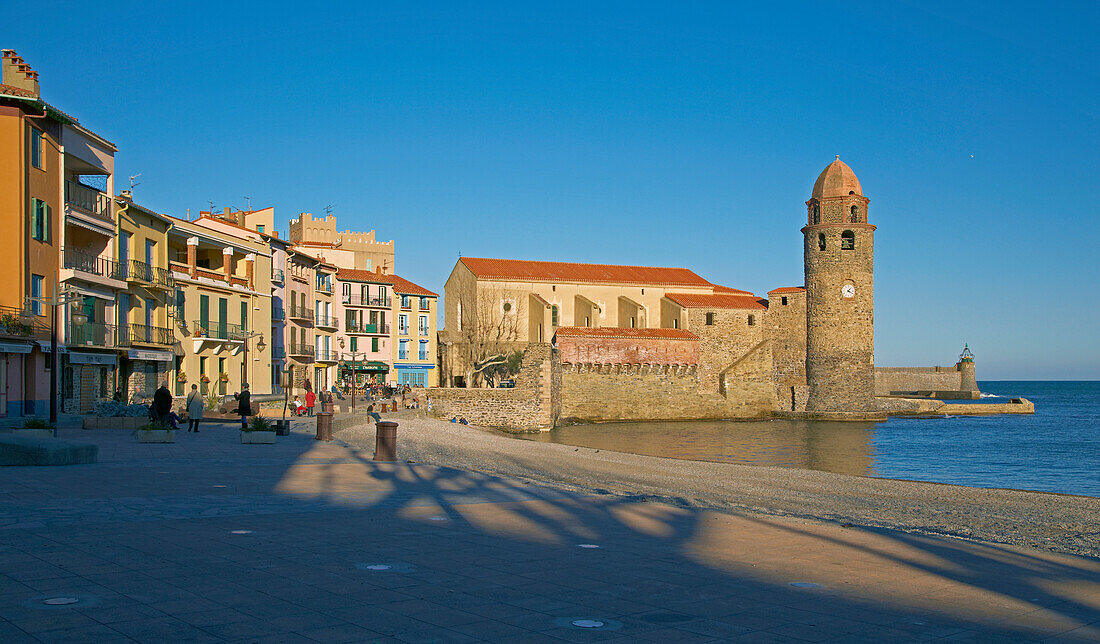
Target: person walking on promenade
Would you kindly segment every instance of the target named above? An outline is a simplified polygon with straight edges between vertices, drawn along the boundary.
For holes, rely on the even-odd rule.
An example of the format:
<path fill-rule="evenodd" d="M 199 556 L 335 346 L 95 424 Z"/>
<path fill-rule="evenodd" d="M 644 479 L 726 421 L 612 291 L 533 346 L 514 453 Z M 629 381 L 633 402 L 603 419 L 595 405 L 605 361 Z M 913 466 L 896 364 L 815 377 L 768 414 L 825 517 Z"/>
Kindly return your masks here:
<path fill-rule="evenodd" d="M 166 381 L 154 392 L 153 403 L 154 417 L 156 422 L 163 423 L 167 422 L 167 416 L 171 410 L 172 402 L 172 397 Z"/>
<path fill-rule="evenodd" d="M 199 433 L 199 423 L 202 419 L 204 408 L 204 401 L 202 396 L 198 389 L 197 384 L 193 384 L 192 389 L 186 400 L 186 408 L 189 420 L 188 428 L 188 432 L 194 431 L 195 433 Z"/>
<path fill-rule="evenodd" d="M 314 415 L 314 409 L 316 401 L 316 396 L 312 390 L 307 389 L 305 397 L 305 401 L 306 405 L 307 415 L 311 417 Z"/>
<path fill-rule="evenodd" d="M 247 418 L 252 415 L 252 411 L 250 403 L 250 398 L 249 385 L 246 383 L 242 383 L 242 391 L 238 394 L 234 394 L 235 399 L 237 399 L 238 403 L 237 413 L 241 415 L 242 425 L 242 429 L 247 427 Z"/>

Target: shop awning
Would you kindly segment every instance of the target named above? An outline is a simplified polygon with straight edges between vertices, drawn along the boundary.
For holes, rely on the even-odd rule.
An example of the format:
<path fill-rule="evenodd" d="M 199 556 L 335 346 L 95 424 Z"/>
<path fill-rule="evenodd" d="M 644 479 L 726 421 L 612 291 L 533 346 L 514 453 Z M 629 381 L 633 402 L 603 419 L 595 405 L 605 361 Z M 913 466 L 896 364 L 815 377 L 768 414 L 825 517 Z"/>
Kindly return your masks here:
<path fill-rule="evenodd" d="M 0 353 L 16 353 L 29 354 L 32 350 L 32 346 L 28 344 L 8 342 L 0 342 Z"/>
<path fill-rule="evenodd" d="M 387 363 L 378 361 L 366 361 L 364 362 L 346 362 L 342 365 L 348 369 L 360 371 L 389 372 L 389 366 Z"/>
<path fill-rule="evenodd" d="M 69 362 L 75 364 L 89 364 L 110 365 L 112 366 L 116 364 L 116 355 L 112 353 L 88 353 L 76 351 L 69 351 L 68 356 Z"/>
<path fill-rule="evenodd" d="M 169 352 L 132 349 L 128 351 L 127 357 L 132 360 L 141 360 L 163 362 L 173 362 L 175 357 L 173 353 Z"/>

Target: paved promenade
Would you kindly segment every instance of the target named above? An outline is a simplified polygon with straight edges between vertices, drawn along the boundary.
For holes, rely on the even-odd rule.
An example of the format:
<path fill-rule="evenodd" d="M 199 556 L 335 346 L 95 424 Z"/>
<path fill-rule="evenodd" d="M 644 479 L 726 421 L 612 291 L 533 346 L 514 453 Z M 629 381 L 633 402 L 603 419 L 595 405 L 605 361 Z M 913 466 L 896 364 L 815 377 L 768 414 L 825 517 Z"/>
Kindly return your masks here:
<path fill-rule="evenodd" d="M 670 507 L 612 495 L 578 495 L 515 480 L 413 463 L 375 464 L 370 452 L 312 441 L 312 421 L 305 419 L 275 445 L 241 445 L 232 424 L 210 425 L 197 435 L 180 432 L 173 445 L 141 445 L 126 431 L 62 429 L 61 436 L 100 444 L 98 465 L 0 469 L 0 642 L 223 641 L 303 642 L 630 641 L 903 641 L 936 639 L 980 641 L 1100 641 L 1100 560 L 796 519 L 762 518 Z"/>

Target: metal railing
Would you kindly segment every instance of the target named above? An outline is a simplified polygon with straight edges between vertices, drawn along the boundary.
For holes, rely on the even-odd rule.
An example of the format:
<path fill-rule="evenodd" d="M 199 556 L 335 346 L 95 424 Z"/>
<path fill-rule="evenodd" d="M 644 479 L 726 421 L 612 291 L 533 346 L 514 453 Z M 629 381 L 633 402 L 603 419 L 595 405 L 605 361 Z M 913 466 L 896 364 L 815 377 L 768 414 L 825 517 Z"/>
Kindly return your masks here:
<path fill-rule="evenodd" d="M 284 347 L 272 347 L 271 358 L 274 360 L 281 360 L 286 358 L 287 353 Z"/>
<path fill-rule="evenodd" d="M 330 328 L 337 329 L 339 326 L 337 318 L 325 315 L 317 315 L 315 319 L 315 325 L 319 327 Z"/>
<path fill-rule="evenodd" d="M 304 320 L 312 323 L 314 319 L 314 315 L 312 309 L 302 308 L 297 308 L 292 306 L 289 312 L 289 316 L 291 319 Z"/>
<path fill-rule="evenodd" d="M 0 335 L 8 337 L 43 339 L 48 339 L 50 336 L 49 317 L 40 319 L 36 317 L 28 322 L 23 320 L 21 310 L 13 307 L 0 306 Z M 48 311 L 50 307 L 43 307 L 43 312 Z"/>
<path fill-rule="evenodd" d="M 281 269 L 273 269 L 272 274 L 272 281 L 278 283 L 284 283 L 284 271 Z"/>
<path fill-rule="evenodd" d="M 338 350 L 326 349 L 323 348 L 316 351 L 316 360 L 323 362 L 338 362 L 340 354 Z"/>
<path fill-rule="evenodd" d="M 172 345 L 174 341 L 172 330 L 166 327 L 159 327 L 134 323 L 119 328 L 119 346 L 128 346 L 136 343 L 162 345 Z"/>
<path fill-rule="evenodd" d="M 331 294 L 333 291 L 332 280 L 318 280 L 316 283 L 316 290 L 322 292 Z"/>
<path fill-rule="evenodd" d="M 174 278 L 170 270 L 154 267 L 141 260 L 131 259 L 129 263 L 128 270 L 126 276 L 127 278 L 141 281 L 158 286 L 165 287 L 170 287 L 174 285 Z"/>
<path fill-rule="evenodd" d="M 286 316 L 283 308 L 272 308 L 271 317 L 272 321 L 280 321 L 284 320 Z"/>
<path fill-rule="evenodd" d="M 341 302 L 346 305 L 357 306 L 376 306 L 389 308 L 392 303 L 392 298 L 372 297 L 364 298 L 358 295 L 344 295 Z"/>
<path fill-rule="evenodd" d="M 66 179 L 65 186 L 65 200 L 68 205 L 105 220 L 110 220 L 109 205 L 110 201 L 108 195 L 94 188 Z"/>
<path fill-rule="evenodd" d="M 110 347 L 115 346 L 116 326 L 100 323 L 87 322 L 79 325 L 70 324 L 68 335 L 68 346 L 87 346 Z"/>
<path fill-rule="evenodd" d="M 202 337 L 223 340 L 235 340 L 243 338 L 246 332 L 243 326 L 239 324 L 234 324 L 217 321 L 203 321 L 199 320 L 194 322 L 193 330 L 195 335 Z"/>
<path fill-rule="evenodd" d="M 100 257 L 94 254 L 70 248 L 62 248 L 63 258 L 63 268 L 70 269 L 111 279 L 123 280 L 124 268 L 116 261 Z"/>
<path fill-rule="evenodd" d="M 296 344 L 292 343 L 289 348 L 289 355 L 302 358 L 308 358 L 309 361 L 313 361 L 315 352 L 313 345 Z"/>
<path fill-rule="evenodd" d="M 381 334 L 388 335 L 389 331 L 389 325 L 383 324 L 358 324 L 345 322 L 345 328 L 346 332 L 360 334 Z"/>

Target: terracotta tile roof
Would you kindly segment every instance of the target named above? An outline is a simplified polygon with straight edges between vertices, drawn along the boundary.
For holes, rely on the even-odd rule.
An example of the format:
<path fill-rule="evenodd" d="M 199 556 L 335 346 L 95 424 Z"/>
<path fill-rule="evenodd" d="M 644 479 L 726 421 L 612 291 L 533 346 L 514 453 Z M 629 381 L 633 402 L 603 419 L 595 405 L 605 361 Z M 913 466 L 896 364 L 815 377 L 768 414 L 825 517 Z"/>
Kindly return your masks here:
<path fill-rule="evenodd" d="M 562 337 L 622 338 L 641 339 L 664 339 L 699 340 L 698 336 L 685 330 L 664 328 L 628 328 L 606 327 L 595 328 L 587 327 L 559 327 L 555 332 L 557 336 Z"/>
<path fill-rule="evenodd" d="M 806 291 L 804 287 L 781 287 L 772 290 L 768 292 L 769 295 L 779 293 L 779 294 L 788 293 L 797 293 Z"/>
<path fill-rule="evenodd" d="M 701 294 L 669 293 L 664 296 L 685 308 L 743 309 L 766 309 L 766 301 L 753 295 L 727 294 Z"/>
<path fill-rule="evenodd" d="M 632 284 L 641 285 L 667 285 L 701 287 L 709 287 L 713 285 L 689 269 L 679 268 L 612 265 L 464 257 L 459 260 L 479 278 L 494 279 L 511 279 L 547 282 Z"/>
<path fill-rule="evenodd" d="M 374 271 L 340 268 L 337 272 L 337 279 L 347 281 L 353 281 L 392 285 L 395 293 L 402 294 L 432 297 L 438 297 L 438 294 L 433 292 L 399 276 L 391 274 L 382 274 Z"/>
<path fill-rule="evenodd" d="M 739 294 L 750 295 L 754 294 L 750 291 L 747 291 L 726 286 L 718 285 L 714 285 L 714 292 L 716 293 Z"/>
<path fill-rule="evenodd" d="M 38 98 L 33 91 L 24 89 L 14 86 L 0 83 L 0 94 L 28 98 Z"/>

